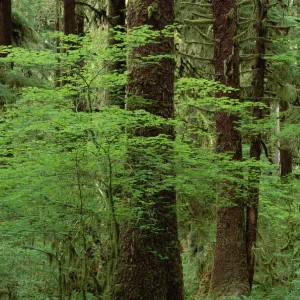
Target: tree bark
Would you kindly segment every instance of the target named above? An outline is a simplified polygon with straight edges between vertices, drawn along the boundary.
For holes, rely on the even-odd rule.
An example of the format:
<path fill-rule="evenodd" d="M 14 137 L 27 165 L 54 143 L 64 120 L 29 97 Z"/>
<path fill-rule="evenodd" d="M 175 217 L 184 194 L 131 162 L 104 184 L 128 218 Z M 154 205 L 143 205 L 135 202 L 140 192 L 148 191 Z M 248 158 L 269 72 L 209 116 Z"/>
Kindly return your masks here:
<path fill-rule="evenodd" d="M 85 33 L 84 28 L 85 24 L 84 19 L 85 21 L 84 14 L 84 8 L 81 6 L 77 6 L 76 9 L 76 15 L 75 20 L 76 26 L 75 31 L 78 36 L 84 36 Z"/>
<path fill-rule="evenodd" d="M 119 30 L 125 34 L 126 4 L 125 0 L 108 0 L 108 29 L 116 29 L 118 25 L 120 27 L 116 30 Z M 110 90 L 107 96 L 107 101 L 109 105 L 116 105 L 122 108 L 125 108 L 125 87 L 119 87 L 119 86 L 114 89 Z M 110 72 L 116 72 L 120 74 L 125 72 L 126 66 L 126 61 L 122 59 L 118 59 L 118 60 L 110 64 L 109 69 Z M 108 44 L 111 46 L 116 46 L 121 43 L 115 39 L 113 32 L 109 31 L 108 40 Z"/>
<path fill-rule="evenodd" d="M 236 183 L 224 180 L 222 188 L 222 195 L 227 201 L 229 205 L 218 208 L 217 213 L 217 225 L 216 242 L 213 267 L 209 293 L 210 297 L 226 296 L 233 295 L 239 296 L 249 294 L 249 287 L 245 246 L 244 229 L 245 222 L 244 217 L 244 204 L 242 199 L 238 192 Z M 214 24 L 213 26 L 215 43 L 214 52 L 214 59 L 216 79 L 228 86 L 239 88 L 239 51 L 237 46 L 234 42 L 237 30 L 237 9 L 235 0 L 212 0 Z M 216 130 L 217 136 L 216 147 L 217 153 L 232 153 L 232 160 L 238 161 L 242 159 L 242 154 L 241 137 L 236 128 L 236 123 L 239 119 L 237 115 L 230 114 L 224 111 L 216 112 Z M 239 92 L 234 92 L 226 96 L 237 99 L 239 98 Z M 219 94 L 218 97 L 225 96 L 224 94 Z"/>
<path fill-rule="evenodd" d="M 0 46 L 8 46 L 12 45 L 12 21 L 11 4 L 11 0 L 0 0 Z"/>
<path fill-rule="evenodd" d="M 12 45 L 12 21 L 11 4 L 11 0 L 0 0 L 0 46 L 8 46 Z M 0 98 L 0 112 L 2 111 L 4 106 L 5 102 L 4 100 Z M 4 53 L 0 54 L 0 57 L 5 57 L 6 55 L 7 54 Z M 5 67 L 0 65 L 0 72 L 1 70 L 2 72 Z"/>
<path fill-rule="evenodd" d="M 292 173 L 292 155 L 291 150 L 287 147 L 283 146 L 281 142 L 280 147 L 280 173 L 281 177 L 283 177 L 287 175 Z M 281 112 L 285 113 L 288 109 L 288 105 L 287 101 L 282 101 L 281 100 L 280 105 Z M 281 120 L 281 122 L 284 122 L 285 120 L 285 116 L 283 116 Z"/>
<path fill-rule="evenodd" d="M 171 170 L 160 171 L 159 166 L 152 166 L 149 152 L 158 157 L 166 157 L 165 164 L 172 164 L 171 151 L 171 146 L 167 146 L 163 154 L 161 149 L 149 148 L 145 150 L 141 149 L 131 149 L 129 160 L 134 171 L 132 175 L 138 189 L 142 194 L 141 198 L 130 197 L 132 202 L 131 209 L 139 208 L 143 213 L 143 217 L 129 222 L 124 226 L 120 236 L 120 254 L 113 282 L 114 288 L 111 299 L 118 300 L 183 300 L 183 289 L 182 270 L 177 228 L 177 223 L 175 207 L 176 203 L 176 195 L 173 186 L 169 188 L 163 187 L 152 195 L 143 188 L 159 188 L 153 186 L 159 178 L 153 177 L 142 184 L 139 174 L 145 170 L 162 178 L 160 183 L 164 186 L 163 180 L 174 175 Z M 169 119 L 174 118 L 174 73 L 175 65 L 173 59 L 164 58 L 160 60 L 158 64 L 129 64 L 129 79 L 128 88 L 129 100 L 127 104 L 127 110 L 144 109 L 153 114 Z M 147 24 L 153 26 L 153 30 L 162 30 L 168 25 L 173 24 L 174 14 L 173 0 L 131 0 L 128 7 L 128 27 L 131 28 Z M 172 54 L 174 49 L 174 38 L 161 37 L 157 43 L 136 48 L 132 54 L 131 58 L 137 55 L 145 56 L 152 55 Z M 172 140 L 175 136 L 173 126 L 154 126 L 136 131 L 133 135 L 142 137 L 149 142 L 161 134 L 167 135 Z M 152 103 L 147 105 L 143 101 L 137 105 L 136 98 L 143 98 L 148 100 Z M 151 7 L 155 9 L 152 14 L 148 14 Z"/>
<path fill-rule="evenodd" d="M 77 33 L 75 31 L 75 0 L 64 0 L 64 34 L 66 35 L 73 34 Z"/>
<path fill-rule="evenodd" d="M 265 42 L 267 35 L 267 30 L 264 24 L 266 22 L 268 10 L 267 6 L 269 1 L 264 1 L 256 0 L 257 12 L 256 35 L 256 51 L 257 57 L 253 67 L 252 95 L 254 104 L 253 113 L 253 117 L 257 120 L 262 119 L 262 110 L 255 104 L 263 101 L 265 84 L 264 82 L 265 78 L 266 64 L 264 57 L 266 53 L 266 47 Z M 253 253 L 253 249 L 256 245 L 258 211 L 259 197 L 260 167 L 253 167 L 250 169 L 249 180 L 249 196 L 247 210 L 246 239 L 247 259 L 250 290 L 252 287 L 254 274 L 255 258 Z M 261 134 L 257 133 L 252 134 L 250 148 L 250 158 L 251 158 L 259 162 L 261 154 Z"/>

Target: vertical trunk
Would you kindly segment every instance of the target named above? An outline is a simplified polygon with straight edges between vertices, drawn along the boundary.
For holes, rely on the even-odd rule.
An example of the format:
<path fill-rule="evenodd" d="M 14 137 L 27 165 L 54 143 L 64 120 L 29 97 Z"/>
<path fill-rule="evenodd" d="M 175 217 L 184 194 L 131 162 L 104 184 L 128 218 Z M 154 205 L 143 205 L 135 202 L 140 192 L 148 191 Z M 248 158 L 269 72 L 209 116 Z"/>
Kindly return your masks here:
<path fill-rule="evenodd" d="M 175 209 L 176 199 L 174 188 L 163 188 L 153 194 L 142 188 L 157 189 L 154 182 L 158 180 L 157 175 L 163 179 L 173 176 L 172 171 L 159 169 L 151 164 L 151 159 L 149 152 L 158 157 L 166 156 L 166 163 L 171 164 L 171 149 L 165 149 L 164 152 L 149 147 L 146 152 L 140 147 L 138 155 L 131 154 L 130 160 L 134 169 L 133 180 L 137 182 L 136 187 L 142 194 L 139 199 L 133 197 L 131 209 L 139 209 L 143 214 L 142 218 L 129 222 L 123 227 L 120 237 L 120 254 L 113 282 L 114 289 L 111 299 L 118 300 L 183 300 L 182 270 L 177 229 L 177 222 Z M 174 60 L 165 58 L 157 64 L 138 65 L 134 64 L 129 67 L 129 74 L 128 93 L 133 99 L 126 104 L 129 110 L 136 109 L 136 98 L 143 97 L 152 102 L 148 105 L 141 103 L 137 106 L 166 119 L 174 118 Z M 131 0 L 128 6 L 128 27 L 132 28 L 146 24 L 152 25 L 154 30 L 160 30 L 174 21 L 173 0 Z M 174 39 L 161 37 L 158 43 L 136 48 L 132 55 L 138 55 L 145 56 L 150 55 L 173 54 Z M 141 129 L 134 135 L 142 137 L 150 143 L 153 138 L 161 134 L 167 135 L 170 139 L 174 139 L 174 129 L 169 126 L 161 126 Z M 146 170 L 148 174 L 154 174 L 154 178 L 144 181 L 137 175 Z M 148 13 L 153 8 L 153 14 Z"/>
<path fill-rule="evenodd" d="M 75 30 L 77 35 L 80 36 L 84 36 L 84 10 L 82 6 L 80 6 L 75 10 L 77 11 L 75 19 L 76 24 L 76 28 Z"/>
<path fill-rule="evenodd" d="M 56 13 L 55 30 L 58 32 L 62 31 L 61 30 L 61 4 L 60 0 L 56 0 L 55 4 L 56 6 Z M 58 66 L 55 71 L 55 87 L 60 87 L 61 85 L 61 80 L 60 82 L 61 74 L 61 68 L 62 67 Z M 57 37 L 56 40 L 56 48 L 57 53 L 60 53 L 60 38 Z M 58 62 L 60 61 L 58 58 Z"/>
<path fill-rule="evenodd" d="M 292 155 L 291 150 L 284 146 L 285 145 L 280 144 L 280 173 L 281 177 L 283 177 L 287 175 L 292 173 Z M 280 104 L 281 112 L 285 113 L 288 109 L 288 103 L 285 101 L 281 101 Z M 283 116 L 281 121 L 284 122 L 285 120 L 285 116 Z"/>
<path fill-rule="evenodd" d="M 12 45 L 12 23 L 11 4 L 11 0 L 0 0 L 0 46 L 8 46 Z M 3 99 L 0 98 L 0 111 L 4 110 L 3 109 L 4 103 Z M 7 55 L 3 54 L 0 54 L 0 58 L 1 56 L 3 57 Z M 0 64 L 0 72 L 2 68 Z"/>
<path fill-rule="evenodd" d="M 109 28 L 113 28 L 117 26 L 125 26 L 125 15 L 126 5 L 125 0 L 109 0 L 108 3 L 108 12 Z M 114 43 L 118 42 L 116 41 L 112 38 L 111 40 L 110 38 L 110 43 Z"/>
<path fill-rule="evenodd" d="M 126 12 L 125 14 L 126 6 L 126 0 L 108 0 L 108 13 L 109 29 L 116 29 L 117 25 L 121 27 L 117 29 L 124 32 L 125 26 L 125 22 Z M 110 91 L 107 97 L 108 97 L 107 101 L 109 105 L 117 105 L 122 108 L 125 108 L 125 87 L 116 87 L 116 89 Z M 124 73 L 125 67 L 126 63 L 125 60 L 118 60 L 111 64 L 109 67 L 110 72 Z M 114 34 L 111 32 L 109 32 L 108 43 L 111 46 L 116 46 L 121 42 L 114 39 Z M 123 27 L 124 29 L 120 28 Z"/>
<path fill-rule="evenodd" d="M 258 16 L 256 26 L 256 51 L 257 57 L 253 69 L 252 94 L 254 104 L 253 113 L 253 117 L 258 120 L 262 118 L 262 110 L 255 103 L 263 101 L 264 93 L 264 83 L 266 66 L 266 62 L 264 58 L 266 46 L 265 45 L 265 41 L 267 34 L 265 23 L 267 18 L 267 9 L 268 1 L 263 1 L 257 0 L 257 12 Z M 247 259 L 250 289 L 252 288 L 255 262 L 255 257 L 252 250 L 256 245 L 257 226 L 258 214 L 260 172 L 260 168 L 254 167 L 250 169 L 249 180 L 249 195 L 247 211 L 246 239 Z M 255 134 L 251 136 L 250 157 L 257 161 L 260 161 L 261 151 L 261 134 Z"/>
<path fill-rule="evenodd" d="M 275 126 L 274 131 L 275 135 L 278 135 L 280 132 L 280 105 L 278 101 L 276 99 L 274 102 L 274 106 Z M 279 139 L 276 143 L 275 150 L 275 162 L 279 167 L 280 163 L 280 144 Z"/>
<path fill-rule="evenodd" d="M 67 35 L 71 34 L 75 34 L 75 0 L 64 0 L 64 34 Z"/>
<path fill-rule="evenodd" d="M 244 204 L 237 190 L 237 186 L 234 182 L 226 181 L 222 190 L 224 198 L 229 202 L 227 206 L 219 208 L 217 212 L 217 225 L 216 244 L 214 256 L 214 262 L 209 294 L 213 297 L 231 295 L 249 295 L 249 288 L 244 233 Z M 216 42 L 214 53 L 215 72 L 219 81 L 228 86 L 239 88 L 239 54 L 237 46 L 234 42 L 237 30 L 237 9 L 235 0 L 212 0 L 214 23 L 214 38 Z M 222 111 L 216 113 L 217 153 L 224 153 L 228 152 L 232 153 L 232 160 L 242 160 L 242 153 L 241 138 L 239 133 L 235 127 L 238 120 L 238 116 Z M 239 98 L 238 91 L 230 94 L 230 98 Z"/>
<path fill-rule="evenodd" d="M 11 0 L 0 0 L 0 46 L 10 46 L 12 43 L 12 24 L 11 5 Z"/>

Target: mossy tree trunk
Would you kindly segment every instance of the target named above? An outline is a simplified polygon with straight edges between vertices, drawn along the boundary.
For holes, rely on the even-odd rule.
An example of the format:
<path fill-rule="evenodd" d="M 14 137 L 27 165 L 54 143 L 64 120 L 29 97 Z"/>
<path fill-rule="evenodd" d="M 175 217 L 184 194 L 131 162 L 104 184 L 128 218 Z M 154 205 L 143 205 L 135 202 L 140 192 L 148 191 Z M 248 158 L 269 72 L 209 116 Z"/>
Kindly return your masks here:
<path fill-rule="evenodd" d="M 238 190 L 237 184 L 225 179 L 222 185 L 222 194 L 228 205 L 218 208 L 217 213 L 217 224 L 216 243 L 214 257 L 214 262 L 209 294 L 214 298 L 219 296 L 234 295 L 249 295 L 249 289 L 245 243 L 244 228 L 245 224 L 244 215 L 244 204 Z M 214 53 L 214 59 L 216 79 L 228 86 L 239 88 L 239 57 L 238 48 L 234 41 L 237 30 L 237 13 L 236 0 L 212 0 L 214 26 L 213 24 L 215 44 Z M 216 147 L 218 153 L 232 153 L 232 161 L 238 161 L 242 159 L 242 154 L 241 137 L 236 127 L 236 123 L 239 119 L 237 116 L 224 111 L 216 112 L 216 130 L 217 136 Z M 239 96 L 239 92 L 232 92 L 229 96 L 237 99 Z M 218 94 L 219 98 L 225 94 Z"/>
<path fill-rule="evenodd" d="M 164 181 L 173 176 L 172 165 L 172 146 L 164 146 L 164 150 L 154 148 L 146 148 L 160 135 L 166 135 L 170 141 L 174 139 L 175 135 L 173 126 L 158 126 L 153 126 L 140 129 L 132 133 L 133 137 L 142 137 L 146 144 L 137 148 L 129 149 L 129 162 L 133 170 L 132 179 L 135 183 L 132 194 L 128 195 L 131 201 L 130 208 L 142 213 L 142 217 L 126 222 L 121 230 L 120 239 L 120 252 L 116 270 L 113 280 L 113 289 L 110 299 L 119 300 L 183 300 L 183 289 L 182 270 L 178 237 L 176 213 L 175 209 L 176 201 L 176 195 L 173 185 L 169 185 Z M 173 59 L 169 58 L 160 59 L 159 64 L 145 64 L 129 63 L 128 103 L 127 101 L 127 110 L 144 109 L 151 113 L 167 119 L 172 119 L 174 115 L 174 71 L 175 65 Z M 174 18 L 173 0 L 130 0 L 128 6 L 128 27 L 131 28 L 147 24 L 153 26 L 153 30 L 162 30 L 168 25 L 173 24 Z M 136 48 L 132 54 L 131 59 L 137 55 L 145 56 L 154 55 L 172 54 L 174 49 L 174 38 L 161 37 L 157 43 Z M 163 169 L 162 164 L 153 164 L 153 157 L 163 160 L 168 167 Z M 147 100 L 148 106 L 144 101 L 137 103 L 137 98 L 143 98 Z M 139 175 L 147 173 L 147 179 L 143 181 Z M 154 193 L 150 193 L 150 189 L 155 189 Z M 137 189 L 140 194 L 137 198 Z"/>
<path fill-rule="evenodd" d="M 259 106 L 254 104 L 256 103 L 263 102 L 265 83 L 266 61 L 264 57 L 266 53 L 266 49 L 267 27 L 264 25 L 267 19 L 268 7 L 268 1 L 257 0 L 256 3 L 257 12 L 256 33 L 256 51 L 257 57 L 253 66 L 252 94 L 254 105 L 253 112 L 253 116 L 256 120 L 260 120 L 262 117 L 262 110 Z M 247 260 L 249 276 L 250 290 L 252 287 L 254 274 L 255 258 L 253 253 L 253 249 L 256 245 L 258 211 L 259 197 L 260 167 L 254 167 L 250 169 L 249 182 L 249 196 L 247 210 L 246 241 Z M 261 134 L 257 133 L 254 133 L 251 138 L 250 151 L 250 157 L 256 161 L 260 161 L 261 151 Z"/>

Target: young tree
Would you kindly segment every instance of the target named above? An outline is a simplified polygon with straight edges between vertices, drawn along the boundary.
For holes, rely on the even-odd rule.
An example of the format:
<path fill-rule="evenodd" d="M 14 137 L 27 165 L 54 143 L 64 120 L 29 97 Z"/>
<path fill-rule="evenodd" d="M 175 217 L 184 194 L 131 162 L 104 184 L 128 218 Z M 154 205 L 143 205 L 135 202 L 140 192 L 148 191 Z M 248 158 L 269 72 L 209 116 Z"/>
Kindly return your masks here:
<path fill-rule="evenodd" d="M 112 299 L 124 300 L 129 299 L 160 300 L 183 300 L 182 270 L 177 229 L 177 222 L 175 209 L 176 197 L 174 186 L 166 183 L 165 180 L 173 177 L 171 146 L 151 147 L 159 138 L 164 138 L 166 142 L 174 139 L 174 126 L 161 124 L 142 128 L 132 132 L 133 138 L 139 138 L 145 142 L 144 146 L 129 150 L 129 163 L 133 169 L 132 179 L 135 183 L 133 187 L 133 194 L 128 195 L 132 202 L 130 209 L 138 211 L 143 215 L 138 218 L 130 221 L 122 228 L 120 236 L 120 252 L 113 283 Z M 142 64 L 131 61 L 135 58 L 148 56 L 171 55 L 174 49 L 174 40 L 170 37 L 161 36 L 157 41 L 135 49 L 130 58 L 128 92 L 130 98 L 127 104 L 128 110 L 143 109 L 166 120 L 174 118 L 174 61 L 170 58 L 162 58 L 158 63 Z M 152 26 L 154 30 L 161 30 L 174 23 L 174 7 L 173 0 L 135 0 L 131 0 L 128 7 L 128 25 L 129 29 L 147 24 Z M 153 158 L 162 162 L 156 164 Z M 169 167 L 162 169 L 162 163 Z M 161 183 L 161 188 L 153 185 Z M 150 191 L 154 189 L 154 194 Z"/>
<path fill-rule="evenodd" d="M 228 204 L 217 209 L 217 224 L 216 243 L 214 257 L 214 262 L 210 287 L 210 295 L 215 296 L 238 295 L 249 295 L 249 288 L 245 247 L 244 228 L 245 223 L 244 218 L 244 204 L 238 191 L 236 183 L 224 179 L 226 187 L 222 187 L 223 191 L 223 196 Z M 215 44 L 214 53 L 214 60 L 216 79 L 222 83 L 230 87 L 239 88 L 239 54 L 237 44 L 234 42 L 237 30 L 237 4 L 235 0 L 215 0 L 212 2 L 214 23 L 213 27 Z M 217 135 L 216 148 L 218 153 L 232 153 L 232 161 L 238 161 L 242 159 L 242 154 L 241 137 L 236 127 L 236 123 L 239 119 L 237 115 L 223 111 L 216 112 L 216 131 Z M 239 95 L 238 92 L 234 92 L 227 96 L 238 99 Z M 220 94 L 219 98 L 225 94 Z"/>

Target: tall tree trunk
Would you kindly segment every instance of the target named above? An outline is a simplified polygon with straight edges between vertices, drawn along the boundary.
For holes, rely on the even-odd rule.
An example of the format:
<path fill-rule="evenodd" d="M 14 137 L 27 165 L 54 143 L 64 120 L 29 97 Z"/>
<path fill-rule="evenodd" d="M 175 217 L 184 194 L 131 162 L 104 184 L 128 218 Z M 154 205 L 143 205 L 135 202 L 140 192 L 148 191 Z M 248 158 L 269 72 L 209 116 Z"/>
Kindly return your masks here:
<path fill-rule="evenodd" d="M 71 34 L 75 34 L 75 0 L 64 0 L 64 34 L 67 35 Z"/>
<path fill-rule="evenodd" d="M 231 295 L 249 295 L 249 289 L 246 254 L 245 247 L 244 228 L 245 224 L 244 215 L 244 204 L 241 197 L 238 193 L 236 183 L 227 181 L 222 189 L 224 198 L 229 202 L 227 206 L 218 208 L 217 213 L 217 225 L 216 242 L 213 267 L 209 293 L 211 297 Z M 239 88 L 239 54 L 237 46 L 234 42 L 237 30 L 237 13 L 236 0 L 213 0 L 214 36 L 215 42 L 214 54 L 215 72 L 218 80 L 224 84 L 235 88 Z M 216 113 L 216 130 L 217 134 L 216 149 L 218 153 L 232 153 L 232 160 L 238 161 L 242 159 L 242 153 L 241 138 L 239 133 L 235 127 L 238 120 L 238 116 L 222 111 Z M 240 93 L 234 92 L 228 96 L 232 98 L 238 98 Z"/>
<path fill-rule="evenodd" d="M 55 4 L 56 6 L 56 11 L 55 30 L 58 32 L 62 31 L 61 30 L 61 2 L 60 0 L 56 0 Z M 55 71 L 55 87 L 60 87 L 61 85 L 61 79 L 60 81 L 61 75 L 61 68 L 58 64 L 58 66 Z M 60 45 L 60 39 L 58 36 L 56 39 L 56 49 L 57 53 L 59 53 L 61 52 Z M 60 62 L 59 58 L 58 61 L 59 62 Z"/>
<path fill-rule="evenodd" d="M 76 26 L 75 31 L 78 36 L 84 36 L 85 31 L 84 30 L 85 23 L 84 20 L 85 20 L 84 16 L 84 8 L 82 6 L 78 6 L 77 8 L 76 6 L 76 13 L 75 20 Z"/>
<path fill-rule="evenodd" d="M 280 145 L 280 173 L 281 177 L 283 177 L 287 175 L 292 173 L 292 154 L 290 149 L 281 144 Z M 288 105 L 287 101 L 282 101 L 281 100 L 280 105 L 281 112 L 285 113 L 288 109 Z M 285 116 L 283 116 L 281 120 L 283 123 L 285 120 Z"/>
<path fill-rule="evenodd" d="M 140 186 L 136 186 L 142 194 L 139 199 L 133 197 L 131 209 L 140 209 L 143 213 L 143 217 L 127 223 L 122 229 L 120 236 L 120 253 L 116 271 L 114 275 L 113 284 L 114 288 L 111 299 L 118 300 L 183 300 L 183 289 L 182 270 L 178 237 L 175 207 L 176 203 L 176 195 L 173 187 L 168 188 L 164 187 L 153 194 L 145 190 Z M 137 106 L 166 119 L 174 118 L 174 71 L 175 65 L 173 60 L 165 58 L 160 60 L 158 64 L 143 64 L 139 65 L 135 63 L 129 66 L 129 76 L 128 91 L 130 100 L 127 104 L 128 110 L 135 110 Z M 161 30 L 174 22 L 173 0 L 131 0 L 128 7 L 128 27 L 132 28 L 146 24 L 153 26 L 153 30 Z M 162 178 L 161 184 L 165 187 L 164 180 L 169 177 L 173 176 L 173 172 L 168 170 L 161 170 L 159 166 L 152 166 L 150 153 L 158 157 L 166 156 L 166 164 L 171 164 L 171 149 L 168 145 L 162 154 L 160 149 L 148 148 L 146 152 L 142 149 L 136 149 L 139 153 L 135 155 L 131 151 L 131 157 L 133 168 L 133 179 L 140 184 L 141 180 L 139 176 L 144 170 Z M 172 54 L 174 49 L 174 38 L 161 37 L 157 43 L 136 48 L 132 56 L 139 55 L 143 56 L 154 55 Z M 149 143 L 160 134 L 167 135 L 170 139 L 174 139 L 174 128 L 170 126 L 154 127 L 141 129 L 134 133 Z M 160 181 L 156 176 L 141 184 L 150 189 L 158 188 L 152 180 Z M 137 105 L 136 99 L 142 97 L 152 102 L 147 105 L 143 101 Z"/>
<path fill-rule="evenodd" d="M 8 46 L 12 45 L 12 21 L 11 4 L 11 0 L 0 0 L 0 46 Z M 4 102 L 0 97 L 0 111 L 2 111 L 4 104 L 5 100 Z M 0 54 L 0 58 L 1 56 L 3 57 L 7 55 L 5 54 Z M 2 68 L 0 64 L 0 72 Z"/>
<path fill-rule="evenodd" d="M 125 33 L 126 7 L 126 0 L 108 0 L 108 29 L 115 29 L 119 26 L 118 30 Z M 125 108 L 125 86 L 123 87 L 116 87 L 116 89 L 110 90 L 107 96 L 107 101 L 109 105 L 117 105 L 122 108 Z M 126 61 L 121 58 L 113 63 L 109 67 L 109 71 L 112 72 L 122 73 L 125 71 Z M 111 46 L 115 46 L 121 43 L 117 40 L 115 40 L 113 32 L 109 31 L 108 40 L 108 44 Z"/>
<path fill-rule="evenodd" d="M 266 62 L 264 58 L 266 50 L 265 39 L 266 41 L 267 33 L 266 26 L 263 24 L 266 22 L 268 9 L 268 0 L 264 1 L 258 0 L 256 1 L 257 11 L 256 36 L 256 51 L 257 57 L 253 67 L 252 95 L 254 104 L 253 113 L 253 117 L 257 120 L 262 119 L 262 110 L 255 103 L 263 102 L 264 92 L 264 85 L 266 66 Z M 256 245 L 258 211 L 259 197 L 260 167 L 254 167 L 250 169 L 249 180 L 249 196 L 247 210 L 246 241 L 247 259 L 250 289 L 252 288 L 255 262 L 255 257 L 253 253 L 253 249 Z M 257 161 L 260 161 L 261 151 L 261 134 L 255 133 L 251 138 L 250 153 L 250 157 Z"/>
<path fill-rule="evenodd" d="M 3 46 L 10 46 L 12 43 L 12 23 L 11 4 L 11 0 L 0 0 L 0 45 Z"/>

